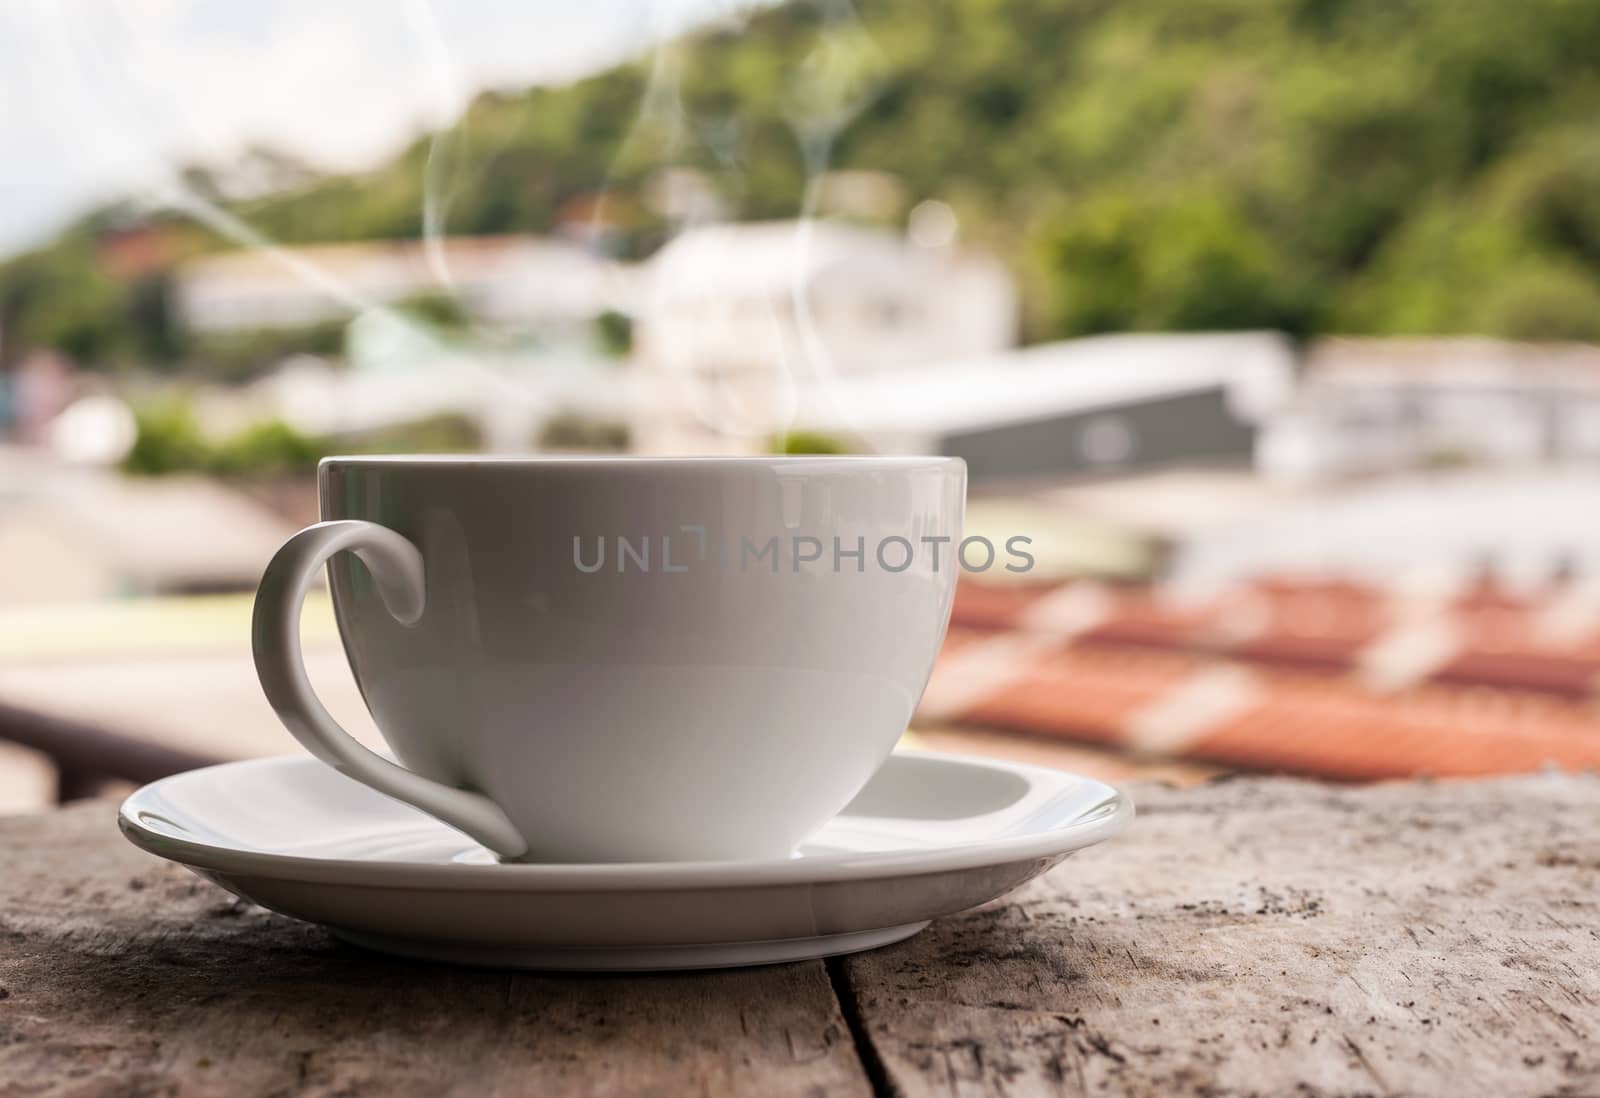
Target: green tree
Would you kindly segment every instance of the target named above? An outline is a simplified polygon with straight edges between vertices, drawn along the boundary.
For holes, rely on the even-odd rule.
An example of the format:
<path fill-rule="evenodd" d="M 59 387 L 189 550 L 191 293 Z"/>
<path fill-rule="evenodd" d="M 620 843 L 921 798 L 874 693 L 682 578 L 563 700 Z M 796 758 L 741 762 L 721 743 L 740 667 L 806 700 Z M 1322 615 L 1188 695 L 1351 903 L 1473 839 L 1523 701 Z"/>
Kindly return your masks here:
<path fill-rule="evenodd" d="M 1201 330 L 1299 326 L 1300 318 L 1284 296 L 1271 243 L 1224 197 L 1202 194 L 1142 201 L 1118 195 L 1098 196 L 1062 211 L 1040 234 L 1046 266 L 1054 272 L 1053 329 L 1069 336 L 1121 330 Z"/>
<path fill-rule="evenodd" d="M 185 401 L 172 400 L 137 409 L 135 415 L 137 429 L 134 443 L 124 461 L 124 469 L 132 474 L 158 475 L 206 468 L 210 454 L 210 448 L 200 431 L 192 410 Z"/>
<path fill-rule="evenodd" d="M 422 134 L 389 163 L 363 175 L 308 178 L 302 167 L 252 153 L 249 169 L 286 189 L 228 204 L 226 181 L 196 172 L 191 182 L 272 239 L 288 242 L 414 238 L 422 229 L 426 195 L 449 233 L 585 231 L 619 256 L 647 255 L 673 228 L 651 202 L 650 181 L 664 168 L 694 168 L 738 218 L 788 217 L 805 208 L 819 167 L 878 170 L 897 175 L 910 202 L 937 197 L 958 209 L 966 242 L 997 248 L 1024 279 L 1028 331 L 1041 338 L 1123 328 L 1281 326 L 1293 331 L 1584 332 L 1583 303 L 1600 271 L 1600 4 L 1584 0 L 933 0 L 886 0 L 859 7 L 793 0 L 752 14 L 746 26 L 706 30 L 647 58 L 566 86 L 482 94 L 448 133 Z M 120 205 L 94 214 L 51 246 L 0 267 L 0 310 L 7 357 L 27 346 L 56 346 L 95 366 L 181 355 L 199 367 L 213 360 L 163 331 L 162 289 L 111 278 L 95 258 L 96 235 L 131 216 Z"/>

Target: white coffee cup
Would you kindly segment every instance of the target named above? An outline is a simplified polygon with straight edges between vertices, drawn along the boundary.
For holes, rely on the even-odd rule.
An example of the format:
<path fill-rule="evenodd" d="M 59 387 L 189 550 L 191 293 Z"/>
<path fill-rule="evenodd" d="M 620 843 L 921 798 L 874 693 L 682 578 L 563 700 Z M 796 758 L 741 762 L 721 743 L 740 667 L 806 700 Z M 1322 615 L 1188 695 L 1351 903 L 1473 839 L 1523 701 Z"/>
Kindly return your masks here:
<path fill-rule="evenodd" d="M 570 862 L 783 858 L 857 793 L 892 750 L 925 686 L 947 624 L 957 574 L 966 474 L 960 459 L 879 457 L 619 458 L 338 457 L 324 460 L 319 472 L 322 521 L 293 535 L 268 565 L 256 600 L 252 642 L 262 687 L 287 728 L 313 755 L 353 778 L 430 813 L 508 859 Z M 326 563 L 344 647 L 364 698 L 399 765 L 365 748 L 340 728 L 312 693 L 297 641 L 301 602 Z"/>

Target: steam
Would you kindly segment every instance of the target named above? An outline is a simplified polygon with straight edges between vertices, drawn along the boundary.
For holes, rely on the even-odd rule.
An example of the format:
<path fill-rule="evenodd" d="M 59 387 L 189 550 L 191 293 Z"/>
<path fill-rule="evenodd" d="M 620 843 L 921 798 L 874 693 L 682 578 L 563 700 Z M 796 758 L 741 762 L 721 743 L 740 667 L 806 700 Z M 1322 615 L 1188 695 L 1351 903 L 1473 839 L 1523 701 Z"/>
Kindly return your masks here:
<path fill-rule="evenodd" d="M 78 72 L 85 114 L 113 122 L 105 128 L 116 145 L 110 151 L 123 163 L 127 177 L 153 179 L 145 198 L 151 207 L 179 212 L 239 246 L 259 252 L 349 311 L 353 319 L 367 319 L 396 333 L 414 347 L 423 347 L 453 368 L 471 371 L 509 398 L 523 400 L 530 396 L 518 384 L 469 355 L 450 353 L 427 328 L 390 306 L 367 298 L 347 282 L 273 240 L 191 185 L 158 153 L 163 132 L 175 119 L 189 135 L 200 130 L 182 104 L 182 96 L 160 96 L 162 106 L 130 60 L 137 54 L 127 44 L 138 41 L 138 30 L 115 1 L 104 3 L 93 20 L 84 16 L 82 5 L 35 0 L 36 23 L 51 30 L 44 36 L 62 72 Z M 443 248 L 446 203 L 442 188 L 454 129 L 437 130 L 430 144 L 424 186 L 424 253 L 434 275 L 447 290 L 452 286 Z M 448 110 L 456 90 L 443 37 L 427 0 L 407 0 L 408 23 L 422 48 L 438 104 Z"/>
<path fill-rule="evenodd" d="M 883 83 L 884 57 L 849 0 L 792 0 L 795 5 L 815 8 L 819 17 L 815 40 L 785 88 L 784 118 L 796 142 L 804 172 L 788 278 L 788 304 L 800 345 L 798 355 L 792 355 L 787 341 L 776 335 L 772 343 L 779 352 L 778 369 L 757 401 L 740 403 L 737 394 L 718 393 L 716 383 L 703 380 L 697 363 L 675 359 L 670 348 L 660 350 L 669 384 L 702 424 L 723 435 L 757 439 L 788 431 L 795 424 L 802 384 L 819 394 L 846 423 L 848 407 L 838 394 L 835 360 L 821 333 L 808 283 L 823 185 L 840 135 L 876 97 Z M 687 162 L 697 145 L 710 154 L 710 160 L 732 177 L 734 196 L 742 182 L 738 159 L 739 119 L 696 116 L 686 103 L 681 88 L 684 47 L 670 43 L 655 49 L 639 113 L 610 173 L 635 144 L 652 136 L 663 143 L 663 164 Z M 673 237 L 699 227 L 706 219 L 690 216 L 671 225 Z M 781 332 L 784 321 L 771 302 L 766 320 L 772 332 Z M 737 11 L 728 9 L 724 21 L 734 20 Z"/>
<path fill-rule="evenodd" d="M 86 132 L 101 131 L 100 155 L 114 157 L 126 178 L 153 180 L 146 195 L 151 206 L 181 213 L 241 247 L 253 249 L 363 320 L 370 317 L 435 353 L 443 368 L 473 372 L 512 398 L 529 399 L 519 384 L 469 353 L 451 353 L 427 328 L 262 233 L 177 173 L 163 152 L 176 129 L 196 148 L 201 128 L 185 103 L 185 90 L 159 87 L 140 53 L 141 27 L 120 0 L 33 1 L 31 11 L 55 72 L 75 74 L 62 91 L 79 96 Z M 784 357 L 759 407 L 732 404 L 695 373 L 692 363 L 661 363 L 683 401 L 706 426 L 727 436 L 760 437 L 792 427 L 802 381 L 844 411 L 835 391 L 836 369 L 816 316 L 807 283 L 823 184 L 840 134 L 875 97 L 882 81 L 883 57 L 849 0 L 792 0 L 814 8 L 818 16 L 810 50 L 788 78 L 784 116 L 798 147 L 804 174 L 794 241 L 788 305 L 799 340 L 799 354 Z M 714 166 L 719 186 L 736 200 L 744 184 L 739 150 L 743 121 L 735 115 L 696 115 L 684 101 L 683 76 L 691 48 L 674 39 L 696 24 L 737 30 L 765 0 L 654 0 L 644 7 L 642 38 L 652 44 L 638 113 L 608 172 L 594 216 L 601 214 L 621 166 L 649 141 L 648 159 L 660 169 L 688 166 L 690 152 Z M 451 187 L 460 175 L 460 120 L 433 130 L 427 149 L 422 183 L 421 246 L 431 276 L 446 294 L 458 293 L 446 246 Z M 418 51 L 422 76 L 436 115 L 446 118 L 467 99 L 432 0 L 405 0 L 398 6 L 409 38 Z M 693 208 L 668 228 L 673 237 L 701 226 L 713 216 L 705 208 Z M 775 333 L 783 323 L 775 307 L 768 318 Z"/>
<path fill-rule="evenodd" d="M 682 72 L 686 54 L 683 44 L 667 41 L 653 49 L 638 112 L 609 167 L 602 194 L 611 195 L 622 166 L 643 145 L 655 145 L 651 158 L 657 161 L 661 173 L 689 162 L 696 143 L 703 146 L 718 167 L 737 174 L 738 120 L 696 118 L 687 106 L 682 89 Z M 726 435 L 755 434 L 762 430 L 763 420 L 729 403 L 697 374 L 697 363 L 682 359 L 676 347 L 656 347 L 665 379 L 676 396 L 702 424 Z M 685 210 L 669 211 L 668 242 L 711 221 L 711 211 L 693 202 Z M 660 310 L 666 286 L 654 278 L 645 284 L 653 307 Z M 653 21 L 659 30 L 662 8 L 652 7 Z M 724 13 L 724 26 L 737 17 L 732 11 Z M 595 217 L 602 216 L 604 201 L 596 205 Z"/>
<path fill-rule="evenodd" d="M 430 137 L 424 170 L 422 225 L 424 259 L 441 287 L 454 297 L 456 290 L 442 242 L 445 235 L 449 196 L 445 192 L 460 122 L 454 126 L 436 128 Z M 428 0 L 406 0 L 401 6 L 414 37 L 422 49 L 438 113 L 444 117 L 456 104 L 465 101 L 434 10 Z"/>
<path fill-rule="evenodd" d="M 796 261 L 790 282 L 791 302 L 806 352 L 801 367 L 811 374 L 810 380 L 821 389 L 833 411 L 848 422 L 850 408 L 837 391 L 837 372 L 831 353 L 822 340 L 804 279 L 813 244 L 822 184 L 840 134 L 875 99 L 883 84 L 883 54 L 862 24 L 850 0 L 815 0 L 824 10 L 824 33 L 801 69 L 790 108 L 789 123 L 798 139 L 807 177 L 797 229 Z"/>

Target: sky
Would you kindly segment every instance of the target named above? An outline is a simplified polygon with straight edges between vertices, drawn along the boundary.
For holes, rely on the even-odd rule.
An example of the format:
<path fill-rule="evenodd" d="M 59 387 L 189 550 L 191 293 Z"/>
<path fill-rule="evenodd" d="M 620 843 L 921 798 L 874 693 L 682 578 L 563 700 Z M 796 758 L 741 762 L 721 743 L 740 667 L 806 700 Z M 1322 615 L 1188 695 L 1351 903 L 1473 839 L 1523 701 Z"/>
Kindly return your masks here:
<path fill-rule="evenodd" d="M 65 222 L 98 202 L 149 191 L 185 162 L 223 164 L 253 143 L 278 147 L 326 170 L 349 170 L 376 163 L 422 129 L 449 122 L 482 88 L 563 82 L 604 67 L 698 23 L 735 19 L 749 0 L 273 0 L 8 0 L 0 5 L 0 256 L 46 239 Z"/>

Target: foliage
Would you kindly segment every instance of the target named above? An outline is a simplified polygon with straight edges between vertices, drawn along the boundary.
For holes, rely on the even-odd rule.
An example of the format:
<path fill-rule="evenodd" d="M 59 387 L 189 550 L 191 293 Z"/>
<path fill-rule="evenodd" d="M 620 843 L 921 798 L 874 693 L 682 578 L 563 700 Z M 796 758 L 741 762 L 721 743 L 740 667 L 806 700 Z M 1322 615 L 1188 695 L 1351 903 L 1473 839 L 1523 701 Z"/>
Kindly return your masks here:
<path fill-rule="evenodd" d="M 621 452 L 627 450 L 630 440 L 630 431 L 626 424 L 593 418 L 577 412 L 562 412 L 549 418 L 541 429 L 536 444 L 540 450 L 563 451 Z"/>
<path fill-rule="evenodd" d="M 207 334 L 193 339 L 189 360 L 210 378 L 225 381 L 243 381 L 262 374 L 294 355 L 337 356 L 344 350 L 346 326 L 342 321 L 326 321 L 302 327 L 266 328 L 236 332 Z"/>
<path fill-rule="evenodd" d="M 210 446 L 202 434 L 189 406 L 182 401 L 171 401 L 137 409 L 135 413 L 136 431 L 135 440 L 123 463 L 126 472 L 144 475 L 157 475 L 203 469 L 209 464 Z"/>
<path fill-rule="evenodd" d="M 1030 336 L 1053 337 L 1123 328 L 1279 326 L 1304 335 L 1322 332 L 1477 332 L 1522 337 L 1593 336 L 1600 260 L 1600 4 L 1578 0 L 882 0 L 847 19 L 850 6 L 798 0 L 571 86 L 481 95 L 448 135 L 425 135 L 378 172 L 334 179 L 273 167 L 286 189 L 232 207 L 265 235 L 285 242 L 413 237 L 419 232 L 425 179 L 443 179 L 448 232 L 579 232 L 624 256 L 645 255 L 669 232 L 671 213 L 655 204 L 650 183 L 664 167 L 698 170 L 734 217 L 791 217 L 806 205 L 809 178 L 820 166 L 889 171 L 901 180 L 909 203 L 936 196 L 957 208 L 966 238 L 999 249 L 1024 281 Z M 96 266 L 92 238 L 104 214 L 70 231 L 54 246 L 0 268 L 0 323 L 9 341 L 56 346 L 93 365 L 185 353 L 165 320 L 159 280 L 137 291 Z"/>
<path fill-rule="evenodd" d="M 465 307 L 460 300 L 446 293 L 413 296 L 397 305 L 399 311 L 414 318 L 433 330 L 443 332 L 458 332 L 467 329 L 471 322 Z"/>
<path fill-rule="evenodd" d="M 595 338 L 603 352 L 613 357 L 624 357 L 631 351 L 633 339 L 632 322 L 628 315 L 608 309 L 597 317 L 595 323 Z"/>
<path fill-rule="evenodd" d="M 204 437 L 188 404 L 181 400 L 168 400 L 136 410 L 136 438 L 122 465 L 126 472 L 142 475 L 157 475 L 180 472 L 202 472 L 234 476 L 311 470 L 328 451 L 326 445 L 306 436 L 281 421 L 269 420 L 251 426 L 231 437 L 216 443 Z"/>
<path fill-rule="evenodd" d="M 338 440 L 338 451 L 348 453 L 455 453 L 480 451 L 484 444 L 478 426 L 467 417 L 454 413 L 441 413 L 417 421 L 387 427 Z"/>
<path fill-rule="evenodd" d="M 796 430 L 776 436 L 769 443 L 769 451 L 776 454 L 799 455 L 827 455 L 848 454 L 858 452 L 859 448 L 850 446 L 846 441 L 821 432 L 806 430 Z"/>
<path fill-rule="evenodd" d="M 98 267 L 89 236 L 81 231 L 66 234 L 53 246 L 20 256 L 0 268 L 0 340 L 8 359 L 29 348 L 46 347 L 57 349 L 79 361 L 107 362 L 129 351 L 127 340 L 133 329 L 128 312 L 129 292 Z"/>
<path fill-rule="evenodd" d="M 1510 338 L 1533 340 L 1549 339 L 1600 342 L 1600 286 L 1575 266 L 1531 265 L 1487 292 L 1482 301 L 1485 326 Z"/>
<path fill-rule="evenodd" d="M 1135 199 L 1123 196 L 1101 196 L 1059 216 L 1040 234 L 1046 261 L 1056 272 L 1051 323 L 1060 330 L 1083 334 L 1119 330 L 1192 330 L 1302 326 L 1292 304 L 1279 302 L 1278 266 L 1272 245 L 1223 195 L 1181 195 L 1170 198 Z"/>
<path fill-rule="evenodd" d="M 258 422 L 227 438 L 212 441 L 203 434 L 188 403 L 178 398 L 148 404 L 135 412 L 138 433 L 123 466 L 127 472 L 146 476 L 188 471 L 235 477 L 312 471 L 323 457 L 333 453 L 409 453 L 476 452 L 483 446 L 478 430 L 468 419 L 448 413 L 353 436 L 323 438 L 308 436 L 276 418 Z"/>
<path fill-rule="evenodd" d="M 269 420 L 254 425 L 214 447 L 206 463 L 210 472 L 226 475 L 237 475 L 292 472 L 312 470 L 327 451 L 326 445 L 301 433 L 280 420 Z"/>

